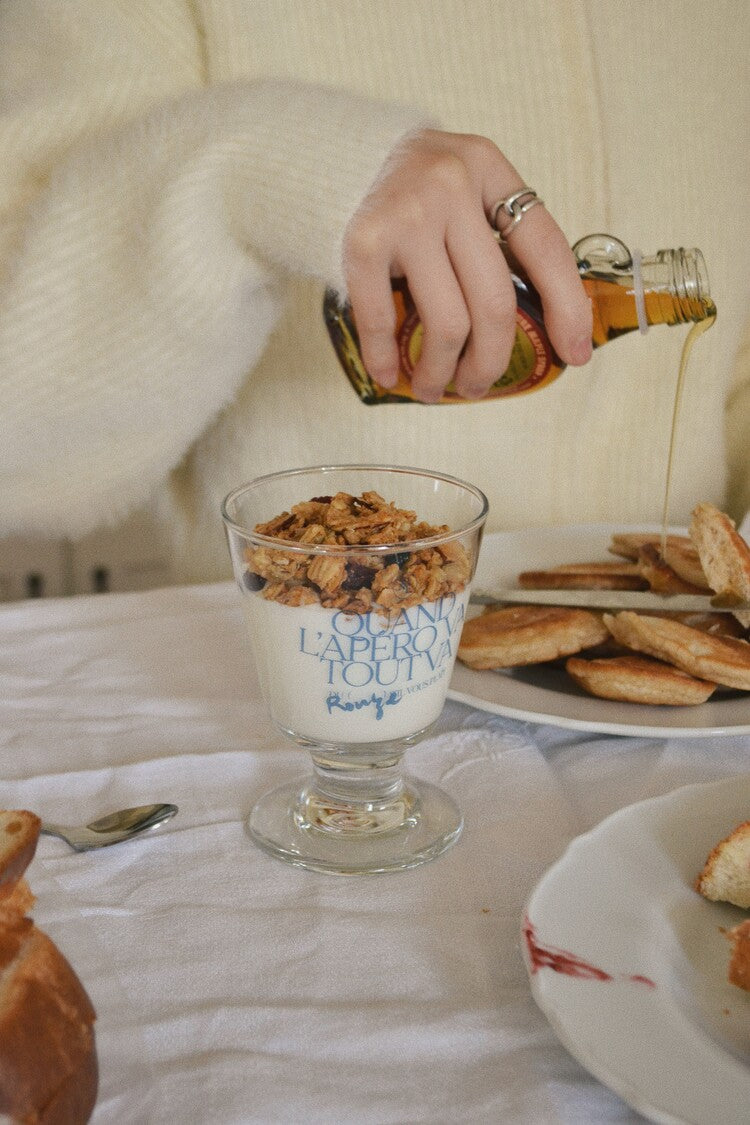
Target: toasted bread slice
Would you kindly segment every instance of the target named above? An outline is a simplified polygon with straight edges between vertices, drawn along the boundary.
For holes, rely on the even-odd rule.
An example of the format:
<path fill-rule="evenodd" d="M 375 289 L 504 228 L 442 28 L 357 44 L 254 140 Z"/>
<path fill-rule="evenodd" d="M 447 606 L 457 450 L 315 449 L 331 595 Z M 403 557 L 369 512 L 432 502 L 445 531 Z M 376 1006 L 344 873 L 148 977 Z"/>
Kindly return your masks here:
<path fill-rule="evenodd" d="M 640 573 L 637 563 L 607 562 L 586 562 L 582 563 L 565 564 L 541 570 L 529 570 L 520 573 L 518 580 L 521 587 L 527 589 L 612 589 L 643 590 L 648 588 L 646 581 Z"/>
<path fill-rule="evenodd" d="M 650 658 L 631 655 L 600 659 L 570 657 L 566 662 L 566 670 L 580 687 L 591 695 L 612 700 L 658 705 L 686 706 L 704 703 L 715 690 L 716 685 L 693 677 L 668 664 Z"/>
<path fill-rule="evenodd" d="M 495 609 L 468 620 L 464 626 L 457 654 L 461 661 L 474 669 L 496 669 L 551 661 L 599 644 L 609 635 L 600 615 L 584 609 L 521 605 Z"/>
<path fill-rule="evenodd" d="M 727 515 L 710 503 L 701 503 L 693 510 L 690 527 L 690 536 L 695 545 L 711 588 L 729 606 L 738 601 L 750 601 L 750 547 L 736 530 L 734 522 Z M 738 611 L 735 616 L 745 628 L 750 628 L 750 611 Z"/>
<path fill-rule="evenodd" d="M 701 871 L 695 880 L 694 889 L 711 901 L 726 901 L 743 908 L 750 908 L 750 820 L 738 825 L 725 837 L 716 844 L 709 854 Z"/>
<path fill-rule="evenodd" d="M 616 640 L 628 647 L 672 664 L 696 678 L 743 690 L 750 690 L 750 643 L 727 636 L 716 636 L 664 617 L 640 615 L 630 611 L 623 611 L 615 615 L 603 614 L 603 621 Z"/>

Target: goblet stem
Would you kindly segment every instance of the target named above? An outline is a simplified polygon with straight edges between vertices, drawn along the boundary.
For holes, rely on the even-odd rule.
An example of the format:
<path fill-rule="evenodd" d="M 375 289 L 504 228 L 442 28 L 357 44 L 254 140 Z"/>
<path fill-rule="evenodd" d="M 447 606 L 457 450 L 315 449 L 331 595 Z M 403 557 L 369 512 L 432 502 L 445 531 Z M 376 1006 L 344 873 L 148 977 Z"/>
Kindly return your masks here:
<path fill-rule="evenodd" d="M 383 833 L 415 826 L 419 815 L 419 803 L 416 791 L 404 781 L 401 770 L 402 750 L 395 759 L 391 754 L 379 760 L 376 753 L 359 752 L 358 757 L 345 763 L 340 759 L 313 755 L 313 777 L 301 792 L 294 818 L 299 828 L 317 830 L 348 837 Z"/>
<path fill-rule="evenodd" d="M 313 774 L 304 781 L 289 782 L 265 794 L 254 807 L 248 820 L 248 829 L 255 842 L 266 851 L 294 865 L 341 875 L 368 874 L 406 869 L 435 858 L 457 841 L 463 825 L 460 812 L 454 801 L 438 787 L 402 776 L 400 758 L 379 766 L 332 763 L 330 748 L 325 748 L 323 760 L 313 760 Z"/>

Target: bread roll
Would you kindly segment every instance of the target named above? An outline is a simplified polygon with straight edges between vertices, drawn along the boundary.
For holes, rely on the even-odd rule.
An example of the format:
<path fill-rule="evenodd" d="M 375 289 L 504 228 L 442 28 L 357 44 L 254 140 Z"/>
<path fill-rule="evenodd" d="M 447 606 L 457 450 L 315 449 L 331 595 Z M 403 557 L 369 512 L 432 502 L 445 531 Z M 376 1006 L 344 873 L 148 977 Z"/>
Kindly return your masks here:
<path fill-rule="evenodd" d="M 34 900 L 22 875 L 35 852 L 40 826 L 39 818 L 26 811 L 0 811 L 0 1118 L 22 1125 L 85 1125 L 94 1109 L 98 1086 L 98 1067 L 93 1026 L 96 1015 L 87 993 L 67 960 L 47 935 L 40 931 L 26 914 Z"/>

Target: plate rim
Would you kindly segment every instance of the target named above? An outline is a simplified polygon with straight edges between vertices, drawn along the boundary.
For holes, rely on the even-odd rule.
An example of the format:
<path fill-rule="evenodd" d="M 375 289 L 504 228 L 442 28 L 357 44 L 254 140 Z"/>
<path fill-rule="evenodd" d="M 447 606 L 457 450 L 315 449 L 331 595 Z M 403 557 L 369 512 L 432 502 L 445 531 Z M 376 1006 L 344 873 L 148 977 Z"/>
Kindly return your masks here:
<path fill-rule="evenodd" d="M 590 828 L 571 839 L 557 860 L 550 864 L 535 883 L 524 904 L 520 928 L 522 957 L 533 999 L 562 1045 L 590 1074 L 620 1097 L 632 1108 L 652 1121 L 669 1125 L 695 1125 L 700 1119 L 681 1116 L 656 1104 L 652 1096 L 643 1094 L 632 1080 L 596 1054 L 588 1054 L 570 1033 L 560 1017 L 554 996 L 543 989 L 531 965 L 526 938 L 526 927 L 534 912 L 535 899 L 569 862 L 573 854 L 595 843 L 598 836 L 624 820 L 658 809 L 667 809 L 682 801 L 693 802 L 700 796 L 704 804 L 722 791 L 727 791 L 738 798 L 738 786 L 750 791 L 750 771 L 705 782 L 695 782 L 679 786 L 665 793 L 641 799 L 615 810 Z"/>

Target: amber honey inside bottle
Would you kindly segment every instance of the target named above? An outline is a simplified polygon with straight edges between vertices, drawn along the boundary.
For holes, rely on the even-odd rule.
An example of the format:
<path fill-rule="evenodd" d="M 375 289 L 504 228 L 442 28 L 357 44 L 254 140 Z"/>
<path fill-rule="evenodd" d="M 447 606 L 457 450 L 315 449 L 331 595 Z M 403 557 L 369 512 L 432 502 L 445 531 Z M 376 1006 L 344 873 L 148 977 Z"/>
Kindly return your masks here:
<path fill-rule="evenodd" d="M 632 255 L 623 243 L 609 235 L 598 234 L 585 237 L 573 246 L 585 289 L 591 298 L 594 317 L 592 339 L 597 348 L 626 333 L 660 324 L 673 325 L 712 319 L 717 312 L 709 294 L 707 274 L 701 251 L 694 249 L 661 250 L 650 256 Z M 368 404 L 417 401 L 411 392 L 410 377 L 420 353 L 422 327 L 408 288 L 402 279 L 395 279 L 393 285 L 400 364 L 398 386 L 386 392 L 371 380 L 362 361 L 352 310 L 329 291 L 324 302 L 324 317 L 334 346 L 345 373 L 362 400 Z M 546 333 L 541 302 L 533 287 L 521 277 L 514 276 L 517 301 L 517 332 L 509 367 L 488 392 L 489 399 L 527 393 L 548 385 L 565 370 L 565 364 L 557 357 Z M 464 402 L 449 384 L 440 402 L 444 404 Z"/>

